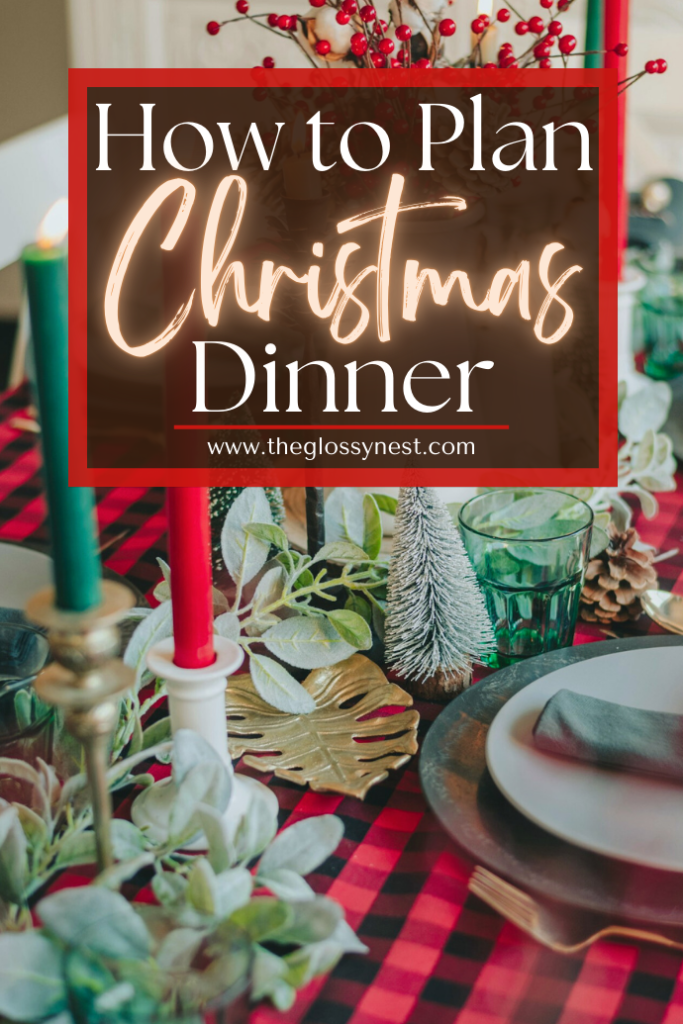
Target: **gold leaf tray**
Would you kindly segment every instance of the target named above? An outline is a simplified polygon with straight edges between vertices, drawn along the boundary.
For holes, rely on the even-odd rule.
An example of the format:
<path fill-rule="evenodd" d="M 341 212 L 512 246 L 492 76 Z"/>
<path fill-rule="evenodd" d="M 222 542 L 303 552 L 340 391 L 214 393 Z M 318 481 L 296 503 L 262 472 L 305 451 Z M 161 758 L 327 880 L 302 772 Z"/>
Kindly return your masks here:
<path fill-rule="evenodd" d="M 370 788 L 387 777 L 389 769 L 401 767 L 417 750 L 418 711 L 412 709 L 368 719 L 367 715 L 386 707 L 411 708 L 413 698 L 396 684 L 389 682 L 379 667 L 363 655 L 357 654 L 336 665 L 311 672 L 302 684 L 316 701 L 316 709 L 308 715 L 284 713 L 265 703 L 257 693 L 248 673 L 231 677 L 226 692 L 230 755 L 234 758 L 244 755 L 244 763 L 262 772 L 274 772 L 277 776 L 304 785 L 308 783 L 314 791 L 333 791 L 363 799 Z"/>

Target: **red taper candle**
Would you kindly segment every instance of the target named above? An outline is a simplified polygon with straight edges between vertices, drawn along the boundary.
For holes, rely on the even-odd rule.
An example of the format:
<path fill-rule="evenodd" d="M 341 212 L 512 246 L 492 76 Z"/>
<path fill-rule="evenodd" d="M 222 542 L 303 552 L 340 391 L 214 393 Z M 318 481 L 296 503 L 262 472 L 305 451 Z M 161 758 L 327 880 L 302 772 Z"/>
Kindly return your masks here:
<path fill-rule="evenodd" d="M 214 661 L 210 528 L 208 487 L 172 487 L 167 489 L 169 556 L 171 575 L 174 640 L 174 663 L 183 668 L 204 668 Z"/>
<path fill-rule="evenodd" d="M 626 57 L 619 57 L 613 50 L 618 43 L 628 43 L 629 9 L 629 0 L 605 0 L 604 17 L 604 45 L 606 52 L 604 62 L 605 68 L 616 68 L 619 82 L 626 78 Z M 618 213 L 617 234 L 619 279 L 623 277 L 623 258 L 628 239 L 628 197 L 625 182 L 626 95 L 622 92 L 617 101 L 617 154 L 618 176 L 617 193 Z"/>

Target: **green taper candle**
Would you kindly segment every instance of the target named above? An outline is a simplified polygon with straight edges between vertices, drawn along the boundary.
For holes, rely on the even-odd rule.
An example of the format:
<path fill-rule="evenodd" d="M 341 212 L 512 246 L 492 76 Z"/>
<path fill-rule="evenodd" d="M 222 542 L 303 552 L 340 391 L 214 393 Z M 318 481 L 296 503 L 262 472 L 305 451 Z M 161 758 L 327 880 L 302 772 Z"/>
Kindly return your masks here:
<path fill-rule="evenodd" d="M 588 0 L 586 22 L 586 38 L 585 51 L 603 50 L 603 0 Z M 584 61 L 584 68 L 601 68 L 603 64 L 602 54 L 587 52 Z"/>
<path fill-rule="evenodd" d="M 22 257 L 27 284 L 40 422 L 57 606 L 62 610 L 83 611 L 99 604 L 101 599 L 101 573 L 96 541 L 93 489 L 68 485 L 68 260 L 66 247 L 48 243 L 31 245 L 24 250 Z"/>

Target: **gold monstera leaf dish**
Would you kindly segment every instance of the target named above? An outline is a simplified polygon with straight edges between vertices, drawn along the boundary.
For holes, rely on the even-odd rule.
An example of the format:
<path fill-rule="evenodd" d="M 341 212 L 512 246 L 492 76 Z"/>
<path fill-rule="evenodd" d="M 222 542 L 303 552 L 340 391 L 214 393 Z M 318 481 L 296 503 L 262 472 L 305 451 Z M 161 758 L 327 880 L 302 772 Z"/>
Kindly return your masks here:
<path fill-rule="evenodd" d="M 317 708 L 309 714 L 286 714 L 265 703 L 257 693 L 249 675 L 231 676 L 226 693 L 230 753 L 233 758 L 245 755 L 244 762 L 249 766 L 304 785 L 308 783 L 315 791 L 333 791 L 363 799 L 370 787 L 384 780 L 389 769 L 401 767 L 417 750 L 416 733 L 420 714 L 415 710 L 404 710 L 391 715 L 366 718 L 384 707 L 410 708 L 412 697 L 397 685 L 388 681 L 379 667 L 362 655 L 355 655 L 335 665 L 311 672 L 302 684 L 315 700 Z"/>

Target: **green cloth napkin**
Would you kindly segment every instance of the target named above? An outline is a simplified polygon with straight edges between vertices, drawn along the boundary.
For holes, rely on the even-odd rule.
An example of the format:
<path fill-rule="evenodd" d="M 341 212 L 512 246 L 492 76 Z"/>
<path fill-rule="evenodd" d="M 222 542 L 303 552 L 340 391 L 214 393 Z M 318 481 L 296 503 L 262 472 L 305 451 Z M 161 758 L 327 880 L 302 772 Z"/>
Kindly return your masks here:
<path fill-rule="evenodd" d="M 683 715 L 638 709 L 561 689 L 547 702 L 533 728 L 534 744 L 544 751 L 598 764 L 634 772 L 654 774 L 683 782 Z"/>

